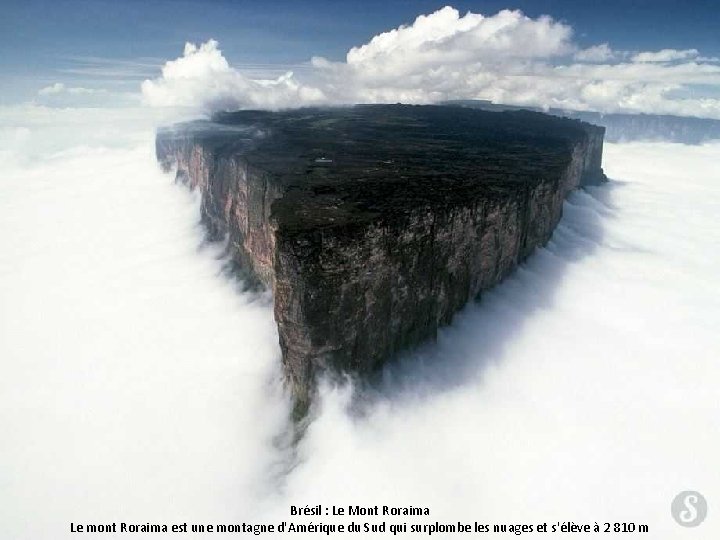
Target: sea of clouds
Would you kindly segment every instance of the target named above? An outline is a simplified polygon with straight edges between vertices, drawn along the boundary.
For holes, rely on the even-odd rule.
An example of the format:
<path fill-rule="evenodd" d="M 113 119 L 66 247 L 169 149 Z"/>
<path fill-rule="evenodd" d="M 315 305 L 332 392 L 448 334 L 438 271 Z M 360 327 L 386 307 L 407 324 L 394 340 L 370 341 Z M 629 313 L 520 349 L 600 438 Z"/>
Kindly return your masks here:
<path fill-rule="evenodd" d="M 683 489 L 699 489 L 710 501 L 720 500 L 718 408 L 720 300 L 717 287 L 720 246 L 720 144 L 697 146 L 639 143 L 606 146 L 605 164 L 611 183 L 572 194 L 554 238 L 501 285 L 462 312 L 436 343 L 407 356 L 387 370 L 381 384 L 353 400 L 351 387 L 325 387 L 317 414 L 297 446 L 289 447 L 289 402 L 281 387 L 280 355 L 269 297 L 247 293 L 223 271 L 222 246 L 204 244 L 196 198 L 158 169 L 153 154 L 152 121 L 142 109 L 124 127 L 107 111 L 84 124 L 69 110 L 29 109 L 22 115 L 3 110 L 0 197 L 0 464 L 0 529 L 4 538 L 37 540 L 70 537 L 69 523 L 136 522 L 256 523 L 288 520 L 289 504 L 428 506 L 431 522 L 630 521 L 649 524 L 655 538 L 678 537 L 668 504 Z M 708 539 L 720 529 L 713 513 L 703 527 Z M 427 518 L 403 518 L 395 521 L 420 522 Z"/>
<path fill-rule="evenodd" d="M 0 360 L 0 415 L 2 479 L 0 486 L 0 538 L 17 539 L 61 538 L 68 534 L 70 521 L 162 521 L 194 516 L 218 521 L 233 516 L 267 489 L 278 457 L 272 452 L 273 440 L 283 431 L 287 408 L 279 382 L 279 347 L 269 298 L 237 293 L 237 284 L 222 276 L 222 249 L 204 244 L 197 201 L 156 167 L 152 129 L 126 130 L 109 110 L 80 127 L 71 111 L 36 110 L 30 124 L 21 126 L 7 115 L 2 119 L 3 148 L 8 149 L 0 159 Z M 122 111 L 142 127 L 147 111 Z M 113 146 L 102 140 L 102 131 L 112 132 Z"/>

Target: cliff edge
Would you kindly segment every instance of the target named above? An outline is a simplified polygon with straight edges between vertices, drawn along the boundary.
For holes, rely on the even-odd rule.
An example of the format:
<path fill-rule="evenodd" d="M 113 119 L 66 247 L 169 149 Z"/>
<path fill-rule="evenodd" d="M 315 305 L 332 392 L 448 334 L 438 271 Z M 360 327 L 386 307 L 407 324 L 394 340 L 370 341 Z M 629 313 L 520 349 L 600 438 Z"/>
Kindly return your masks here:
<path fill-rule="evenodd" d="M 439 327 L 451 322 L 454 313 L 483 291 L 498 283 L 537 247 L 546 244 L 561 217 L 564 198 L 573 188 L 605 180 L 601 166 L 604 128 L 529 111 L 492 112 L 448 106 L 376 105 L 334 109 L 302 109 L 280 112 L 247 111 L 220 114 L 208 122 L 192 122 L 158 132 L 156 144 L 157 156 L 165 170 L 176 168 L 177 178 L 202 192 L 202 219 L 214 239 L 228 238 L 232 255 L 253 278 L 272 289 L 284 370 L 300 409 L 307 407 L 318 371 L 327 370 L 355 373 L 372 372 L 398 352 L 435 336 Z"/>

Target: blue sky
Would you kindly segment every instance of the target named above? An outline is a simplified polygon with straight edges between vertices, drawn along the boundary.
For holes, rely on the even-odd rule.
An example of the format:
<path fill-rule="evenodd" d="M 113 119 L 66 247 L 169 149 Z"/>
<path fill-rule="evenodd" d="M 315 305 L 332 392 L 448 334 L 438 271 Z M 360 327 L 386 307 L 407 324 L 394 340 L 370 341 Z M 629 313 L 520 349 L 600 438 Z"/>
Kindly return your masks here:
<path fill-rule="evenodd" d="M 43 87 L 55 83 L 93 88 L 136 89 L 140 81 L 157 75 L 159 65 L 180 55 L 185 41 L 203 42 L 210 38 L 217 40 L 230 64 L 249 73 L 280 72 L 319 55 L 340 62 L 351 47 L 368 42 L 374 35 L 413 21 L 417 15 L 431 13 L 449 3 L 463 14 L 468 11 L 490 15 L 504 8 L 519 9 L 532 18 L 546 14 L 571 26 L 574 31 L 574 42 L 582 47 L 608 42 L 612 48 L 621 50 L 698 49 L 703 56 L 720 56 L 720 18 L 716 2 L 705 0 L 682 2 L 671 0 L 610 0 L 595 2 L 564 0 L 466 1 L 442 2 L 421 0 L 415 1 L 287 1 L 263 2 L 220 0 L 191 1 L 183 0 L 31 0 L 20 2 L 5 2 L 0 27 L 1 104 L 26 100 Z"/>

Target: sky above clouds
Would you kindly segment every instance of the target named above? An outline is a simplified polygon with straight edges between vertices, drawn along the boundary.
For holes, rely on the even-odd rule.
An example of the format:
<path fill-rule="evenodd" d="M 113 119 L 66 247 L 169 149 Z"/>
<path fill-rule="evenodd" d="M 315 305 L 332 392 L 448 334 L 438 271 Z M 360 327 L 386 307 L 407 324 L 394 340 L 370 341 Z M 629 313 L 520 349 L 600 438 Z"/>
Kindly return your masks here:
<path fill-rule="evenodd" d="M 288 106 L 366 102 L 432 102 L 447 99 L 488 99 L 499 103 L 613 112 L 648 112 L 720 118 L 720 44 L 715 36 L 720 18 L 711 2 L 642 1 L 593 3 L 552 0 L 529 2 L 454 2 L 452 7 L 435 2 L 309 2 L 281 3 L 168 1 L 107 3 L 103 0 L 68 0 L 53 4 L 35 1 L 9 6 L 3 25 L 1 105 L 30 101 L 47 106 L 151 105 L 187 107 L 201 111 L 240 107 L 280 108 Z"/>

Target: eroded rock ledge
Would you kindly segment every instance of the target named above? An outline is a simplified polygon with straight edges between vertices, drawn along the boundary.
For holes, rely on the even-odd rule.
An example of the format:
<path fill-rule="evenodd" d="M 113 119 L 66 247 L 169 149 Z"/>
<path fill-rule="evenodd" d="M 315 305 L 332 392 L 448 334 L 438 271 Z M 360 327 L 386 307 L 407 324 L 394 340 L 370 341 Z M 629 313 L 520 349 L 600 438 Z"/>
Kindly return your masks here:
<path fill-rule="evenodd" d="M 202 193 L 202 218 L 213 238 L 228 237 L 234 258 L 274 293 L 274 308 L 286 375 L 300 408 L 308 403 L 317 371 L 327 369 L 357 373 L 374 371 L 396 353 L 433 337 L 468 301 L 499 282 L 536 248 L 547 242 L 561 217 L 566 193 L 586 183 L 604 181 L 601 165 L 604 128 L 527 111 L 490 112 L 445 106 L 378 105 L 335 109 L 301 109 L 276 113 L 253 111 L 220 114 L 210 122 L 187 123 L 157 133 L 157 157 L 166 170 L 176 167 L 177 177 Z"/>

